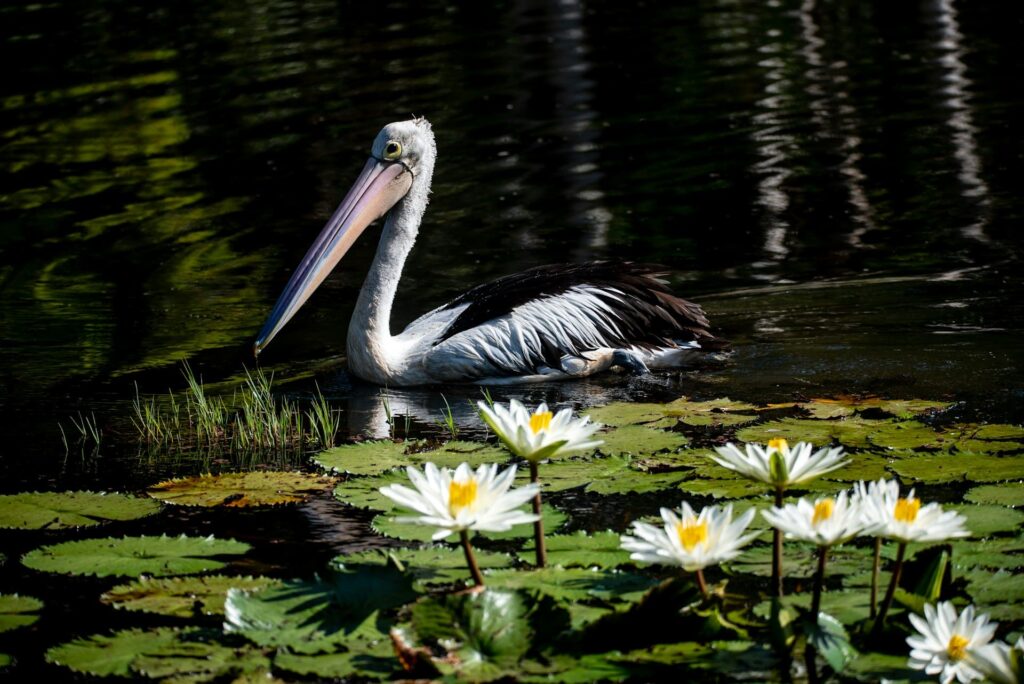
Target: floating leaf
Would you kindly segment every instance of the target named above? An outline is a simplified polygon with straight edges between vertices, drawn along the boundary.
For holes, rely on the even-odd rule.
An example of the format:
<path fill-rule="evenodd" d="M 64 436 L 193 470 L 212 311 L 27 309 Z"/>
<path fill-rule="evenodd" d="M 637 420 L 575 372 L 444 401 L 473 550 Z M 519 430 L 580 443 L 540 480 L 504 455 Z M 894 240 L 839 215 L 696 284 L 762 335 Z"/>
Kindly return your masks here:
<path fill-rule="evenodd" d="M 114 587 L 101 596 L 101 601 L 116 608 L 185 618 L 224 614 L 224 604 L 228 590 L 234 588 L 250 592 L 281 585 L 281 580 L 265 577 L 232 577 L 220 575 L 202 577 L 155 579 L 146 577 Z"/>
<path fill-rule="evenodd" d="M 243 645 L 226 643 L 218 632 L 195 629 L 159 628 L 147 631 L 136 629 L 123 630 L 109 635 L 97 635 L 82 637 L 51 648 L 46 652 L 46 661 L 67 667 L 77 672 L 98 676 L 141 677 L 193 682 L 210 681 L 223 676 L 268 671 L 271 661 L 258 649 Z"/>
<path fill-rule="evenodd" d="M 1024 482 L 1009 482 L 997 485 L 983 485 L 972 488 L 965 496 L 966 501 L 981 504 L 993 504 L 1007 506 L 1024 506 Z"/>
<path fill-rule="evenodd" d="M 689 496 L 707 496 L 717 499 L 738 499 L 749 497 L 759 496 L 764 493 L 758 486 L 748 480 L 738 479 L 700 479 L 686 480 L 679 484 L 679 489 Z"/>
<path fill-rule="evenodd" d="M 767 443 L 770 439 L 785 438 L 791 443 L 805 441 L 821 447 L 833 442 L 838 442 L 849 448 L 865 448 L 870 446 L 868 435 L 882 428 L 884 423 L 895 424 L 890 421 L 867 420 L 857 416 L 838 420 L 822 420 L 791 418 L 786 418 L 740 429 L 736 434 L 737 439 L 744 442 Z"/>
<path fill-rule="evenodd" d="M 608 569 L 631 563 L 630 554 L 621 548 L 620 534 L 607 531 L 589 535 L 584 532 L 579 532 L 569 535 L 547 535 L 545 541 L 549 565 L 565 567 L 596 567 Z M 534 559 L 534 549 L 532 541 L 518 554 L 524 562 L 532 563 Z"/>
<path fill-rule="evenodd" d="M 334 481 L 330 478 L 297 472 L 271 471 L 254 471 L 200 476 L 168 480 L 153 486 L 147 492 L 153 497 L 175 505 L 210 507 L 220 506 L 237 508 L 295 503 L 301 502 L 322 491 Z"/>
<path fill-rule="evenodd" d="M 14 594 L 0 594 L 0 632 L 5 632 L 33 624 L 39 619 L 38 613 L 43 607 L 43 602 L 33 597 Z"/>
<path fill-rule="evenodd" d="M 498 446 L 476 442 L 452 441 L 433 449 L 423 449 L 423 442 L 395 442 L 388 440 L 381 440 L 340 446 L 315 455 L 312 460 L 321 467 L 334 472 L 358 475 L 378 475 L 396 468 L 403 468 L 410 465 L 422 468 L 425 463 L 431 462 L 440 467 L 454 468 L 464 462 L 474 467 L 487 463 L 503 463 L 509 459 L 509 453 Z"/>
<path fill-rule="evenodd" d="M 967 590 L 974 603 L 996 620 L 1024 620 L 1024 574 L 1000 570 L 994 573 L 975 571 L 969 573 Z"/>
<path fill-rule="evenodd" d="M 643 593 L 660 582 L 655 578 L 629 572 L 578 568 L 563 568 L 555 566 L 528 571 L 498 570 L 488 573 L 487 585 L 512 589 L 534 589 L 543 591 L 557 599 L 572 602 L 588 600 L 615 603 L 626 603 L 639 600 Z"/>
<path fill-rule="evenodd" d="M 432 585 L 448 584 L 465 580 L 470 577 L 462 548 L 436 545 L 423 548 L 401 548 L 373 551 L 368 551 L 335 557 L 334 562 L 346 565 L 385 565 L 392 559 L 401 565 L 405 573 L 413 579 L 415 589 L 421 590 Z M 479 567 L 485 571 L 492 569 L 507 568 L 512 564 L 512 557 L 506 554 L 477 549 L 473 549 Z"/>
<path fill-rule="evenodd" d="M 916 416 L 946 409 L 953 405 L 947 402 L 939 402 L 913 399 L 909 400 L 891 400 L 876 398 L 866 398 L 862 399 L 848 397 L 836 399 L 813 399 L 809 402 L 796 404 L 801 408 L 807 411 L 815 418 L 825 419 L 852 415 L 856 412 L 860 412 L 871 409 L 878 410 L 901 419 L 907 419 Z"/>
<path fill-rule="evenodd" d="M 588 409 L 586 413 L 592 421 L 613 427 L 618 427 L 628 425 L 636 425 L 654 422 L 665 418 L 665 407 L 661 404 L 622 402 L 615 402 L 605 406 Z"/>
<path fill-rule="evenodd" d="M 960 454 L 924 454 L 896 461 L 891 465 L 891 469 L 903 480 L 921 482 L 926 484 L 965 481 L 984 483 L 1024 479 L 1024 455 L 1002 456 L 982 454 L 964 453 Z"/>
<path fill-rule="evenodd" d="M 0 653 L 0 669 L 8 668 L 13 662 L 13 658 L 8 654 Z"/>
<path fill-rule="evenodd" d="M 954 553 L 953 557 L 954 565 L 957 569 L 969 568 L 1008 569 L 1012 570 L 1024 568 L 1024 538 L 997 538 L 980 541 L 962 540 L 953 543 Z"/>
<path fill-rule="evenodd" d="M 161 509 L 158 501 L 114 493 L 100 493 L 84 491 L 68 492 L 34 492 L 0 495 L 0 528 L 29 529 L 58 529 L 93 526 L 106 522 L 132 520 L 152 515 Z"/>
<path fill-rule="evenodd" d="M 412 578 L 392 565 L 354 566 L 332 568 L 324 577 L 308 581 L 298 580 L 287 581 L 281 586 L 252 593 L 236 590 L 228 591 L 225 628 L 230 632 L 238 633 L 263 646 L 283 646 L 296 653 L 334 652 L 341 645 L 351 648 L 354 642 L 386 640 L 389 624 L 381 617 L 380 612 L 414 600 L 418 596 L 412 586 Z"/>
<path fill-rule="evenodd" d="M 385 486 L 395 484 L 400 484 L 408 487 L 412 486 L 408 477 L 404 471 L 391 471 L 375 476 L 350 478 L 337 486 L 333 493 L 336 498 L 346 504 L 357 507 L 382 511 L 390 510 L 394 503 L 378 491 Z"/>
<path fill-rule="evenodd" d="M 599 458 L 571 458 L 543 464 L 539 469 L 540 481 L 545 491 L 563 491 L 568 489 L 583 488 L 589 492 L 605 494 L 614 493 L 641 493 L 670 489 L 687 477 L 687 473 L 675 472 L 648 473 L 632 467 L 633 459 L 612 456 Z M 519 485 L 528 481 L 528 473 L 522 471 L 517 478 Z"/>
<path fill-rule="evenodd" d="M 444 658 L 434 658 L 435 667 L 443 673 L 457 673 L 461 680 L 488 681 L 514 675 L 522 659 L 529 654 L 538 652 L 551 643 L 557 635 L 569 626 L 568 612 L 549 597 L 538 593 L 494 588 L 488 590 L 425 597 L 412 606 L 410 625 L 405 632 L 411 641 L 448 654 Z"/>
<path fill-rule="evenodd" d="M 836 672 L 842 672 L 851 661 L 857 657 L 858 653 L 851 643 L 849 635 L 843 625 L 829 614 L 823 612 L 816 616 L 811 616 L 805 623 L 805 635 L 808 641 Z"/>
<path fill-rule="evenodd" d="M 1018 531 L 1024 523 L 1024 511 L 993 505 L 974 505 L 969 504 L 947 506 L 947 508 L 958 511 L 967 517 L 966 527 L 971 531 L 973 537 L 985 537 L 995 534 Z"/>
<path fill-rule="evenodd" d="M 41 571 L 102 577 L 115 575 L 132 576 L 147 574 L 158 576 L 193 574 L 217 570 L 225 566 L 225 561 L 215 559 L 220 556 L 245 554 L 250 548 L 248 544 L 230 539 L 224 540 L 210 537 L 165 536 L 148 536 L 78 540 L 42 547 L 26 554 L 22 560 L 24 566 Z"/>
<path fill-rule="evenodd" d="M 612 429 L 606 432 L 600 433 L 596 436 L 605 442 L 597 448 L 605 455 L 620 455 L 631 454 L 637 456 L 644 456 L 666 451 L 672 451 L 686 446 L 690 440 L 680 433 L 647 427 L 640 425 L 630 425 Z"/>
<path fill-rule="evenodd" d="M 858 590 L 824 591 L 821 600 L 821 609 L 846 624 L 855 623 L 868 617 L 870 612 L 868 591 Z M 799 608 L 805 611 L 810 608 L 812 596 L 809 591 L 797 594 L 789 594 L 781 599 L 771 599 L 765 600 L 755 606 L 754 611 L 755 615 L 767 619 L 771 616 L 773 600 L 780 600 L 786 606 L 792 608 Z"/>

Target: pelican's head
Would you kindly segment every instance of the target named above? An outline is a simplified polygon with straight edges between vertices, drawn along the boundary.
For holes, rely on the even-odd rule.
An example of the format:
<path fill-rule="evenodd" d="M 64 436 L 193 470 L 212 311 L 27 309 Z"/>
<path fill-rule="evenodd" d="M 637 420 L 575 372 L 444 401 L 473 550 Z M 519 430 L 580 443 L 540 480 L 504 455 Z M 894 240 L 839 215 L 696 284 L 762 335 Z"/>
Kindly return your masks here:
<path fill-rule="evenodd" d="M 421 212 L 425 206 L 436 153 L 434 138 L 429 122 L 423 118 L 387 124 L 376 136 L 368 159 L 361 173 L 313 244 L 292 276 L 254 344 L 254 353 L 259 354 L 294 315 L 327 276 L 365 229 L 374 221 L 387 213 L 408 196 Z"/>

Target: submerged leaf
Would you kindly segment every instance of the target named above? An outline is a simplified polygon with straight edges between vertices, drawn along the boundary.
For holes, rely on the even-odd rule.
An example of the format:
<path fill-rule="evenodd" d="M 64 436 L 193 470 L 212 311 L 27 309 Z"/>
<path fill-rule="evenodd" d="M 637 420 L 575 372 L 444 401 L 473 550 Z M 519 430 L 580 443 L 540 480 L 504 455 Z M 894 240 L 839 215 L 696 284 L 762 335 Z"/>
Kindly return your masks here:
<path fill-rule="evenodd" d="M 177 505 L 211 507 L 219 506 L 230 507 L 247 507 L 296 503 L 304 501 L 311 496 L 320 492 L 333 483 L 331 478 L 296 472 L 274 471 L 253 471 L 200 476 L 168 480 L 155 485 L 148 490 L 149 496 Z"/>
<path fill-rule="evenodd" d="M 30 552 L 23 557 L 22 563 L 29 568 L 49 572 L 103 577 L 115 575 L 132 576 L 147 574 L 158 576 L 193 574 L 221 569 L 226 563 L 216 557 L 245 554 L 250 548 L 248 544 L 230 539 L 218 539 L 211 537 L 169 537 L 165 535 L 158 537 L 148 536 L 78 540 L 45 546 Z"/>
<path fill-rule="evenodd" d="M 38 613 L 43 607 L 43 602 L 33 597 L 14 594 L 0 594 L 0 632 L 5 632 L 33 624 L 39 619 Z"/>
<path fill-rule="evenodd" d="M 151 613 L 186 618 L 224 614 L 224 603 L 229 589 L 235 588 L 250 592 L 280 585 L 283 581 L 267 577 L 232 577 L 220 575 L 201 577 L 155 579 L 146 577 L 114 587 L 101 596 L 101 601 L 118 609 Z"/>
<path fill-rule="evenodd" d="M 153 500 L 115 493 L 100 493 L 84 491 L 68 492 L 34 492 L 0 495 L 0 528 L 29 529 L 58 529 L 93 526 L 106 522 L 132 520 L 152 515 L 161 509 L 160 503 Z"/>

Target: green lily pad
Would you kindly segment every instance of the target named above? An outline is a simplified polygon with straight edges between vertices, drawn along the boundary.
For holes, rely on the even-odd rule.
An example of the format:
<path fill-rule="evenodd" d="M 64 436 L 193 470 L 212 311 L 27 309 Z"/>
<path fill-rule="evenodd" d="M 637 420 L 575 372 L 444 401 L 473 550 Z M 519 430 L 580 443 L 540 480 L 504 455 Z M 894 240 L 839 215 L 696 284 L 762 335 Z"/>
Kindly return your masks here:
<path fill-rule="evenodd" d="M 349 566 L 374 565 L 384 566 L 390 561 L 400 564 L 404 572 L 412 578 L 414 588 L 420 591 L 432 586 L 449 584 L 466 580 L 469 576 L 464 554 L 461 547 L 455 547 L 435 545 L 423 548 L 402 548 L 362 552 L 353 554 L 337 556 L 333 562 Z M 514 560 L 507 554 L 473 548 L 478 565 L 482 571 L 509 568 Z"/>
<path fill-rule="evenodd" d="M 845 624 L 851 624 L 867 618 L 870 612 L 869 592 L 862 590 L 823 591 L 821 601 L 821 610 L 826 612 Z M 809 610 L 813 596 L 809 590 L 798 594 L 788 594 L 782 600 L 784 606 Z M 762 618 L 767 619 L 771 616 L 773 600 L 765 600 L 755 606 L 754 614 Z"/>
<path fill-rule="evenodd" d="M 509 453 L 502 448 L 491 444 L 461 441 L 452 441 L 433 449 L 424 449 L 422 442 L 404 442 L 398 443 L 386 440 L 339 446 L 315 455 L 312 460 L 321 467 L 333 472 L 357 475 L 378 475 L 393 469 L 411 466 L 421 467 L 429 461 L 440 467 L 454 468 L 464 462 L 474 467 L 487 463 L 505 463 L 509 458 Z"/>
<path fill-rule="evenodd" d="M 807 620 L 804 624 L 804 630 L 808 643 L 816 649 L 818 654 L 826 660 L 835 672 L 842 672 L 849 663 L 858 656 L 858 651 L 853 647 L 849 635 L 841 622 L 829 614 L 822 612 L 815 619 Z"/>
<path fill-rule="evenodd" d="M 333 493 L 336 498 L 344 503 L 355 507 L 383 511 L 390 510 L 394 503 L 379 491 L 382 487 L 393 484 L 399 484 L 412 488 L 409 478 L 404 471 L 390 471 L 380 475 L 364 477 L 354 477 L 338 484 Z"/>
<path fill-rule="evenodd" d="M 401 517 L 412 514 L 403 512 L 396 507 L 392 513 L 385 513 L 377 516 L 371 521 L 371 526 L 378 534 L 407 541 L 432 542 L 433 534 L 439 528 L 411 523 L 402 523 L 395 521 Z M 509 530 L 504 532 L 479 532 L 474 535 L 490 539 L 519 539 L 533 536 L 533 524 L 522 524 L 513 527 Z M 545 503 L 542 507 L 542 518 L 546 531 L 554 531 L 566 522 L 567 518 L 566 514 Z"/>
<path fill-rule="evenodd" d="M 224 540 L 210 537 L 164 536 L 157 537 L 149 536 L 79 540 L 41 547 L 26 554 L 21 561 L 28 568 L 49 572 L 103 577 L 110 576 L 137 576 L 143 574 L 158 576 L 193 574 L 222 569 L 226 563 L 217 557 L 243 555 L 250 549 L 248 544 L 230 539 Z"/>
<path fill-rule="evenodd" d="M 38 613 L 43 607 L 43 602 L 33 597 L 14 594 L 0 594 L 0 632 L 5 632 L 33 624 L 39 619 Z"/>
<path fill-rule="evenodd" d="M 1024 511 L 1013 509 L 1004 506 L 973 504 L 965 505 L 951 505 L 946 508 L 958 511 L 967 517 L 966 527 L 971 531 L 973 538 L 986 537 L 1000 533 L 1017 532 L 1024 523 Z"/>
<path fill-rule="evenodd" d="M 281 586 L 250 593 L 234 589 L 227 593 L 225 630 L 237 633 L 262 646 L 284 647 L 292 652 L 310 654 L 337 651 L 340 645 L 352 650 L 354 643 L 386 640 L 390 624 L 380 613 L 413 600 L 418 596 L 412 585 L 412 577 L 391 565 L 351 566 L 333 568 L 323 577 L 308 581 L 300 580 L 287 581 Z"/>
<path fill-rule="evenodd" d="M 693 479 L 681 482 L 678 487 L 687 497 L 698 496 L 707 496 L 716 499 L 739 499 L 763 495 L 764 492 L 760 485 L 745 479 Z"/>
<path fill-rule="evenodd" d="M 610 569 L 631 563 L 630 553 L 621 548 L 619 533 L 608 531 L 589 535 L 582 531 L 568 535 L 548 535 L 545 539 L 548 563 L 553 566 L 570 567 L 594 567 Z M 534 561 L 534 546 L 532 541 L 518 554 L 524 562 L 530 563 Z"/>
<path fill-rule="evenodd" d="M 990 483 L 1024 479 L 1024 455 L 1000 456 L 985 454 L 962 453 L 958 454 L 922 454 L 896 461 L 890 467 L 901 479 L 908 482 L 939 483 L 965 482 Z"/>
<path fill-rule="evenodd" d="M 967 590 L 976 605 L 996 620 L 1024 620 L 1024 574 L 1002 570 L 993 573 L 982 571 L 969 572 Z"/>
<path fill-rule="evenodd" d="M 168 480 L 155 485 L 148 490 L 150 496 L 172 504 L 188 506 L 213 507 L 218 506 L 238 508 L 299 503 L 320 492 L 333 483 L 333 479 L 299 472 L 269 471 L 253 471 L 200 476 Z"/>
<path fill-rule="evenodd" d="M 246 645 L 224 643 L 220 633 L 205 630 L 160 628 L 151 630 L 128 629 L 106 635 L 96 635 L 78 638 L 51 648 L 46 653 L 46 661 L 67 667 L 77 672 L 97 676 L 141 677 L 188 682 L 211 681 L 219 677 L 269 671 L 270 659 L 259 650 Z"/>
<path fill-rule="evenodd" d="M 637 456 L 644 456 L 666 451 L 672 451 L 686 446 L 690 440 L 680 433 L 646 427 L 641 425 L 630 425 L 612 429 L 597 436 L 605 441 L 599 448 L 602 453 L 608 455 L 620 455 L 631 454 Z"/>
<path fill-rule="evenodd" d="M 462 681 L 488 681 L 514 676 L 524 656 L 538 652 L 569 626 L 568 611 L 546 595 L 527 591 L 489 588 L 485 591 L 467 592 L 425 597 L 412 606 L 410 623 L 402 631 L 403 637 L 413 644 L 419 644 L 446 655 L 433 658 L 433 664 L 442 674 L 455 675 Z"/>
<path fill-rule="evenodd" d="M 943 410 L 950 407 L 952 403 L 912 399 L 908 400 L 891 400 L 876 398 L 867 398 L 861 399 L 853 398 L 825 399 L 817 398 L 805 403 L 796 404 L 801 408 L 807 411 L 815 418 L 826 419 L 847 416 L 870 409 L 879 410 L 900 419 L 908 419 L 916 416 Z"/>
<path fill-rule="evenodd" d="M 232 588 L 252 592 L 281 585 L 281 580 L 265 577 L 233 577 L 221 575 L 200 577 L 156 579 L 147 577 L 114 587 L 101 596 L 101 601 L 116 608 L 131 611 L 137 611 L 183 618 L 194 618 L 200 616 L 223 615 L 227 592 Z"/>
<path fill-rule="evenodd" d="M 34 492 L 0 495 L 0 528 L 17 529 L 60 529 L 92 526 L 111 521 L 125 521 L 149 516 L 160 510 L 160 502 L 116 493 L 100 493 L 84 491 L 68 492 Z"/>
<path fill-rule="evenodd" d="M 556 565 L 530 571 L 496 570 L 486 576 L 487 585 L 512 589 L 533 589 L 542 591 L 557 599 L 569 602 L 629 603 L 639 600 L 647 590 L 659 583 L 659 579 L 634 573 L 586 568 L 563 568 Z"/>
<path fill-rule="evenodd" d="M 350 680 L 354 678 L 364 678 L 370 680 L 390 679 L 397 669 L 398 664 L 391 641 L 380 632 L 376 639 L 353 640 L 347 643 L 352 647 L 341 652 L 309 654 L 278 651 L 274 659 L 274 669 L 296 674 L 300 676 Z"/>
<path fill-rule="evenodd" d="M 977 568 L 1017 570 L 1024 568 L 1024 538 L 1018 537 L 1011 538 L 996 538 L 977 541 L 973 540 L 960 540 L 953 543 L 954 552 L 953 557 L 954 567 L 958 569 L 973 569 Z"/>
<path fill-rule="evenodd" d="M 1003 484 L 993 485 L 985 485 L 974 487 L 965 495 L 965 499 L 973 503 L 984 504 L 993 504 L 1005 506 L 1024 506 L 1024 482 L 1008 482 Z"/>
<path fill-rule="evenodd" d="M 844 674 L 859 682 L 865 682 L 873 684 L 884 681 L 893 684 L 900 684 L 911 681 L 921 681 L 921 673 L 907 667 L 907 654 L 890 654 L 877 652 L 861 653 L 848 664 Z"/>
<path fill-rule="evenodd" d="M 772 439 L 783 438 L 792 443 L 803 441 L 809 442 L 820 448 L 834 442 L 838 442 L 849 448 L 865 448 L 869 446 L 868 435 L 877 430 L 885 421 L 869 420 L 857 417 L 851 417 L 838 420 L 822 420 L 791 418 L 786 418 L 740 429 L 736 434 L 736 439 L 743 442 L 766 443 Z"/>
<path fill-rule="evenodd" d="M 650 423 L 664 419 L 666 415 L 664 405 L 660 404 L 646 403 L 616 402 L 604 406 L 588 409 L 586 413 L 592 421 L 613 427 Z"/>
<path fill-rule="evenodd" d="M 4 669 L 10 666 L 14 661 L 12 657 L 8 654 L 0 653 L 0 669 Z"/>
<path fill-rule="evenodd" d="M 849 462 L 841 468 L 823 475 L 821 479 L 836 482 L 842 482 L 875 481 L 879 479 L 889 477 L 888 466 L 892 463 L 892 459 L 882 456 L 864 452 L 849 453 Z"/>
<path fill-rule="evenodd" d="M 599 458 L 570 458 L 542 464 L 539 469 L 539 477 L 544 491 L 561 491 L 583 487 L 586 491 L 602 494 L 621 493 L 643 493 L 670 489 L 687 477 L 687 473 L 675 472 L 647 472 L 632 467 L 632 458 L 611 456 Z M 528 473 L 522 471 L 517 478 L 520 484 L 528 481 Z"/>

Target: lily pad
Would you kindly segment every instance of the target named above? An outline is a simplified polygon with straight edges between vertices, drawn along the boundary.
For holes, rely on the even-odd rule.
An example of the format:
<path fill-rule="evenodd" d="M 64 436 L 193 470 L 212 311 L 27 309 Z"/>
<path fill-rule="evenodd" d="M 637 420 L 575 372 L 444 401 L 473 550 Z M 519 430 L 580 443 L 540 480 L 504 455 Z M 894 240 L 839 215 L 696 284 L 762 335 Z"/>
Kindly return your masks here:
<path fill-rule="evenodd" d="M 1024 574 L 1000 570 L 994 573 L 975 571 L 969 574 L 967 590 L 974 602 L 995 620 L 1024 620 Z"/>
<path fill-rule="evenodd" d="M 662 420 L 666 417 L 665 405 L 650 403 L 615 402 L 604 406 L 588 409 L 586 413 L 592 421 L 613 427 L 644 424 Z"/>
<path fill-rule="evenodd" d="M 333 483 L 333 479 L 299 472 L 271 471 L 252 471 L 174 479 L 159 483 L 148 490 L 150 496 L 172 504 L 188 506 L 213 507 L 219 506 L 238 508 L 299 503 L 320 492 Z"/>
<path fill-rule="evenodd" d="M 965 496 L 966 501 L 981 504 L 994 504 L 1006 506 L 1024 506 L 1024 482 L 1009 482 L 997 485 L 984 485 L 972 488 Z"/>
<path fill-rule="evenodd" d="M 397 562 L 413 581 L 413 587 L 419 591 L 431 586 L 449 584 L 467 579 L 469 575 L 462 547 L 455 547 L 435 545 L 423 548 L 401 548 L 376 551 L 367 551 L 353 554 L 337 556 L 333 562 L 349 566 L 376 565 L 383 566 L 390 562 Z M 479 567 L 484 571 L 511 567 L 513 559 L 507 554 L 474 548 L 474 553 Z"/>
<path fill-rule="evenodd" d="M 870 612 L 870 599 L 868 591 L 858 590 L 824 591 L 821 598 L 821 609 L 845 624 L 851 624 L 867 618 Z M 812 597 L 810 590 L 802 593 L 786 595 L 782 600 L 783 604 L 788 607 L 798 607 L 805 610 L 810 608 Z M 767 620 L 770 616 L 772 609 L 773 599 L 760 602 L 754 609 L 754 614 Z"/>
<path fill-rule="evenodd" d="M 568 535 L 547 535 L 545 541 L 549 565 L 565 567 L 594 567 L 609 569 L 632 563 L 629 552 L 621 549 L 620 534 L 609 531 L 589 535 L 582 531 Z M 534 547 L 532 541 L 518 554 L 524 562 L 530 563 L 534 562 Z"/>
<path fill-rule="evenodd" d="M 244 555 L 250 548 L 248 544 L 230 539 L 223 540 L 212 537 L 164 536 L 149 536 L 91 539 L 67 542 L 41 547 L 23 556 L 22 563 L 28 568 L 49 572 L 103 577 L 110 576 L 137 576 L 143 574 L 158 576 L 193 574 L 222 569 L 226 563 L 218 557 Z"/>
<path fill-rule="evenodd" d="M 923 454 L 895 461 L 890 467 L 903 481 L 914 481 L 928 484 L 939 483 L 965 482 L 990 483 L 1024 479 L 1024 455 L 1000 456 L 985 454 L 963 453 L 959 454 Z"/>
<path fill-rule="evenodd" d="M 960 540 L 953 543 L 954 552 L 953 557 L 954 567 L 958 569 L 975 569 L 975 568 L 1016 570 L 1024 568 L 1024 538 L 1018 537 L 1011 538 L 995 538 L 978 541 L 972 540 Z"/>
<path fill-rule="evenodd" d="M 376 516 L 371 523 L 372 528 L 380 534 L 397 539 L 408 541 L 431 542 L 434 534 L 439 528 L 411 523 L 399 523 L 396 519 L 408 514 L 396 508 L 393 512 Z M 533 536 L 533 524 L 522 524 L 513 527 L 509 530 L 504 532 L 481 532 L 477 534 L 488 539 L 519 539 Z M 568 518 L 564 513 L 546 503 L 542 505 L 542 517 L 546 531 L 554 531 L 563 525 Z"/>
<path fill-rule="evenodd" d="M 251 592 L 281 585 L 281 580 L 265 577 L 233 577 L 220 575 L 202 577 L 157 579 L 147 577 L 114 587 L 101 596 L 101 601 L 118 609 L 137 611 L 184 618 L 194 618 L 200 616 L 223 615 L 227 592 L 232 588 Z"/>
<path fill-rule="evenodd" d="M 534 589 L 542 591 L 558 599 L 570 602 L 628 603 L 639 600 L 647 590 L 659 583 L 659 579 L 634 573 L 586 568 L 566 568 L 550 566 L 540 569 L 535 569 L 527 572 L 511 570 L 497 570 L 489 573 L 486 579 L 488 585 L 513 589 Z"/>
<path fill-rule="evenodd" d="M 1019 531 L 1024 523 L 1024 511 L 1014 509 L 996 505 L 966 504 L 968 505 L 953 505 L 948 507 L 965 515 L 967 519 L 966 527 L 971 531 L 973 537 L 987 537 L 994 534 L 1014 532 Z"/>
<path fill-rule="evenodd" d="M 791 418 L 786 418 L 740 429 L 736 434 L 737 440 L 744 442 L 767 443 L 770 439 L 783 438 L 792 443 L 803 441 L 809 442 L 820 448 L 834 442 L 838 442 L 849 448 L 865 448 L 870 446 L 868 436 L 890 421 L 869 420 L 854 416 L 849 418 L 834 420 L 822 420 Z"/>
<path fill-rule="evenodd" d="M 43 602 L 33 597 L 14 594 L 0 594 L 0 632 L 5 632 L 33 624 L 39 619 L 38 613 L 43 607 Z"/>
<path fill-rule="evenodd" d="M 764 491 L 757 485 L 748 480 L 738 479 L 698 479 L 686 480 L 679 484 L 679 488 L 688 496 L 707 496 L 716 499 L 738 499 L 763 495 Z"/>
<path fill-rule="evenodd" d="M 352 649 L 357 642 L 386 640 L 390 624 L 380 613 L 411 601 L 417 597 L 410 576 L 392 565 L 352 566 L 332 568 L 325 576 L 311 580 L 291 580 L 278 587 L 251 593 L 233 589 L 227 593 L 225 630 L 240 634 L 262 646 L 285 647 L 292 652 L 310 654 L 337 651 L 339 646 Z"/>
<path fill-rule="evenodd" d="M 133 520 L 151 515 L 160 510 L 160 502 L 116 493 L 100 493 L 85 491 L 68 492 L 34 492 L 0 495 L 0 528 L 17 529 L 59 529 L 94 526 L 105 522 Z"/>
<path fill-rule="evenodd" d="M 77 672 L 97 676 L 141 677 L 192 682 L 211 681 L 219 677 L 269 671 L 271 660 L 258 649 L 242 644 L 225 643 L 219 632 L 195 629 L 158 628 L 151 630 L 128 629 L 106 635 L 82 637 L 51 648 L 46 653 L 46 661 L 67 667 Z"/>
<path fill-rule="evenodd" d="M 364 477 L 354 477 L 338 484 L 333 493 L 336 498 L 346 504 L 360 508 L 382 511 L 390 510 L 393 506 L 393 502 L 378 491 L 383 487 L 392 484 L 401 484 L 408 487 L 413 487 L 405 471 L 390 471 L 380 475 Z"/>
<path fill-rule="evenodd" d="M 484 443 L 461 441 L 452 441 L 433 449 L 423 449 L 423 442 L 393 442 L 388 439 L 340 446 L 315 455 L 312 460 L 321 467 L 333 472 L 357 475 L 378 475 L 393 469 L 411 466 L 421 467 L 429 461 L 440 467 L 454 468 L 464 462 L 474 467 L 487 463 L 505 463 L 509 458 L 509 453 L 501 447 Z"/>
<path fill-rule="evenodd" d="M 578 488 L 583 488 L 589 492 L 605 494 L 643 493 L 670 489 L 688 476 L 684 472 L 662 472 L 650 473 L 632 467 L 632 458 L 611 456 L 599 458 L 573 458 L 542 464 L 539 469 L 539 477 L 544 491 L 561 491 Z M 522 471 L 518 477 L 519 483 L 527 482 L 528 473 Z"/>
<path fill-rule="evenodd" d="M 809 412 L 813 417 L 825 419 L 852 415 L 856 412 L 860 412 L 870 409 L 878 410 L 901 419 L 905 419 L 946 409 L 950 407 L 952 403 L 913 399 L 907 400 L 895 400 L 876 398 L 858 398 L 846 397 L 834 399 L 817 398 L 805 403 L 796 404 L 801 408 Z"/>
<path fill-rule="evenodd" d="M 681 433 L 651 428 L 640 425 L 630 425 L 612 429 L 596 436 L 605 441 L 598 449 L 605 455 L 620 455 L 631 454 L 637 456 L 643 456 L 665 451 L 672 451 L 686 446 L 689 440 Z"/>

